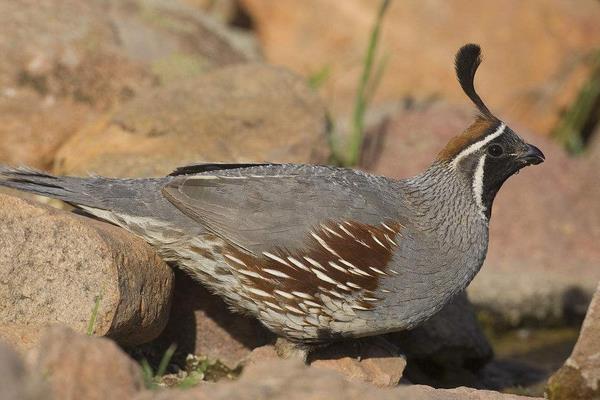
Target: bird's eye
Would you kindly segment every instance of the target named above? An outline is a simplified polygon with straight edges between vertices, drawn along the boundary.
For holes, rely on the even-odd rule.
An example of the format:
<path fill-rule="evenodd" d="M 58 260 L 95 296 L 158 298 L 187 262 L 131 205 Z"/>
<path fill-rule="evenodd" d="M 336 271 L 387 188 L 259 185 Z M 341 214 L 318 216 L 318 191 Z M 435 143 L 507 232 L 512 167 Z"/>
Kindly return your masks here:
<path fill-rule="evenodd" d="M 504 150 L 501 145 L 497 144 L 493 144 L 488 147 L 488 154 L 493 157 L 500 157 L 504 152 Z"/>

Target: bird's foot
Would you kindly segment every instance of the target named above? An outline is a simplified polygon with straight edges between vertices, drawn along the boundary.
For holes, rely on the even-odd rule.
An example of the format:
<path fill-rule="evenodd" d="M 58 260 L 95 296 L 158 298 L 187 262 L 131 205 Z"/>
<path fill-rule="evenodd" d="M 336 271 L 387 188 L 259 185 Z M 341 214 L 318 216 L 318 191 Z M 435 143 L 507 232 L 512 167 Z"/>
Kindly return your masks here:
<path fill-rule="evenodd" d="M 293 359 L 302 361 L 306 365 L 310 351 L 309 348 L 290 341 L 282 337 L 276 339 L 275 345 L 275 349 L 278 356 L 284 359 Z"/>

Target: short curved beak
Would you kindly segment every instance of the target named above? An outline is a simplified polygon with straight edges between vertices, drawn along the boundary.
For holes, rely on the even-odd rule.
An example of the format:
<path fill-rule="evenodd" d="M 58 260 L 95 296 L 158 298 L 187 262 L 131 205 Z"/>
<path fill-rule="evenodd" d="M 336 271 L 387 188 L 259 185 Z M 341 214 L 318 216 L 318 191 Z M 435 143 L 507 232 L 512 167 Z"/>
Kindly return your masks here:
<path fill-rule="evenodd" d="M 527 143 L 525 150 L 518 158 L 528 165 L 536 165 L 542 163 L 545 159 L 545 157 L 541 150 L 535 146 Z"/>

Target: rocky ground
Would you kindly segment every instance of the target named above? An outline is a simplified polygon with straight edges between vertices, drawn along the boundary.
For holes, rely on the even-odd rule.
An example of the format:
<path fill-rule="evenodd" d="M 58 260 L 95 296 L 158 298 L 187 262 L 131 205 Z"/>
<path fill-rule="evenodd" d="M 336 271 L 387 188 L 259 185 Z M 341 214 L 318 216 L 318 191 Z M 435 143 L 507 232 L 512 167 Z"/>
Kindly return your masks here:
<path fill-rule="evenodd" d="M 0 397 L 8 399 L 201 399 L 304 398 L 517 399 L 523 395 L 564 399 L 600 398 L 599 332 L 600 230 L 600 128 L 591 134 L 585 154 L 572 158 L 549 135 L 590 74 L 590 52 L 600 47 L 600 5 L 588 0 L 574 7 L 566 0 L 544 2 L 454 2 L 452 6 L 414 1 L 392 2 L 383 30 L 381 48 L 388 60 L 366 118 L 368 130 L 360 168 L 391 177 L 407 177 L 425 168 L 447 140 L 467 127 L 473 114 L 452 75 L 452 54 L 462 44 L 476 39 L 487 53 L 477 85 L 489 105 L 517 131 L 544 150 L 548 160 L 543 166 L 526 170 L 505 184 L 494 205 L 489 256 L 473 284 L 433 318 L 412 331 L 333 345 L 312 354 L 306 365 L 286 357 L 275 337 L 254 319 L 231 313 L 221 299 L 161 260 L 147 243 L 115 226 L 76 215 L 63 204 L 2 189 L 0 197 Z M 45 1 L 19 0 L 1 3 L 0 72 L 0 164 L 31 166 L 60 174 L 140 177 L 162 175 L 185 163 L 267 161 L 324 164 L 332 160 L 331 137 L 346 137 L 363 55 L 377 2 L 361 0 L 280 0 L 275 7 L 267 0 L 131 0 Z M 584 315 L 584 326 L 570 355 Z"/>

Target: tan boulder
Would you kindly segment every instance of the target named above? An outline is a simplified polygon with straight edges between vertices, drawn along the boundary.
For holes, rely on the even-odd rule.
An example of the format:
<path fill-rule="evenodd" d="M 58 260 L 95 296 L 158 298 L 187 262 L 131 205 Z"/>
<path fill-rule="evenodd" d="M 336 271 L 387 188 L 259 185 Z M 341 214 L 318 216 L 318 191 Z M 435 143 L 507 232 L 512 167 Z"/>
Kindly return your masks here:
<path fill-rule="evenodd" d="M 353 346 L 358 349 L 359 354 L 347 354 L 352 344 L 344 343 L 332 345 L 316 354 L 317 359 L 311 362 L 311 367 L 321 369 L 333 370 L 339 373 L 351 382 L 367 382 L 380 387 L 395 387 L 401 380 L 406 364 L 406 359 L 396 347 L 380 338 L 361 339 Z"/>
<path fill-rule="evenodd" d="M 237 46 L 234 38 L 223 26 L 207 18 L 200 12 L 178 0 L 159 0 L 146 3 L 96 0 L 81 2 L 76 0 L 48 1 L 42 4 L 28 0 L 5 2 L 0 5 L 0 20 L 4 33 L 0 41 L 0 52 L 3 56 L 0 66 L 0 87 L 7 88 L 21 86 L 32 87 L 44 96 L 68 97 L 86 104 L 105 107 L 130 98 L 141 88 L 201 73 L 208 68 L 246 61 L 257 57 L 254 51 Z"/>
<path fill-rule="evenodd" d="M 268 362 L 279 359 L 281 358 L 276 348 L 273 344 L 269 344 L 254 348 L 250 354 L 245 358 L 244 363 L 245 367 L 247 367 L 254 364 Z"/>
<path fill-rule="evenodd" d="M 418 385 L 392 388 L 377 388 L 361 382 L 349 382 L 336 372 L 312 367 L 307 367 L 296 361 L 284 360 L 273 360 L 249 366 L 243 373 L 240 379 L 234 382 L 226 382 L 202 386 L 185 390 L 171 390 L 159 392 L 145 392 L 136 396 L 135 400 L 246 400 L 254 399 L 289 400 L 360 400 L 364 399 L 383 400 L 412 399 L 411 400 L 529 400 L 533 398 L 506 394 L 497 392 L 467 388 L 447 389 L 435 389 L 431 387 Z"/>
<path fill-rule="evenodd" d="M 48 394 L 47 387 L 39 375 L 29 373 L 24 363 L 17 353 L 0 341 L 0 397 L 4 400 L 53 400 L 52 396 Z"/>
<path fill-rule="evenodd" d="M 44 323 L 31 325 L 15 323 L 0 323 L 0 336 L 1 340 L 10 345 L 21 354 L 25 354 L 30 349 L 34 347 L 39 341 L 43 331 L 51 326 L 51 323 L 45 324 Z"/>
<path fill-rule="evenodd" d="M 41 168 L 50 168 L 57 147 L 99 112 L 108 110 L 135 97 L 140 90 L 204 73 L 208 69 L 259 58 L 255 46 L 190 6 L 179 0 L 159 0 L 148 2 L 109 0 L 94 0 L 83 2 L 75 0 L 53 0 L 42 2 L 27 0 L 0 2 L 0 24 L 3 28 L 0 45 L 0 163 L 25 164 Z"/>
<path fill-rule="evenodd" d="M 112 117 L 89 126 L 70 139 L 58 152 L 54 170 L 60 174 L 85 174 L 89 172 L 110 176 L 152 176 L 168 174 L 178 166 L 196 162 L 243 162 L 258 161 L 323 163 L 328 159 L 329 151 L 325 135 L 326 125 L 325 111 L 317 96 L 302 79 L 281 68 L 258 64 L 249 64 L 215 70 L 201 77 L 160 88 L 147 91 L 123 107 Z"/>
<path fill-rule="evenodd" d="M 460 387 L 452 389 L 436 389 L 432 387 L 423 385 L 413 385 L 399 388 L 399 395 L 407 399 L 416 400 L 529 400 L 542 399 L 541 397 L 523 396 L 511 394 L 507 394 L 489 390 L 482 390 L 466 387 Z"/>
<path fill-rule="evenodd" d="M 126 400 L 131 398 L 144 388 L 141 370 L 138 364 L 130 358 L 113 342 L 105 338 L 89 337 L 75 332 L 65 327 L 54 327 L 44 332 L 38 345 L 27 354 L 27 363 L 30 370 L 43 374 L 50 388 L 49 392 L 55 399 L 68 400 L 76 400 L 83 399 L 90 400 L 121 399 Z"/>
<path fill-rule="evenodd" d="M 0 161 L 7 164 L 18 165 L 26 165 L 34 168 L 47 169 L 52 166 L 55 152 L 63 143 L 83 125 L 93 119 L 96 114 L 87 106 L 73 101 L 48 97 L 44 99 L 29 90 L 12 91 L 10 96 L 0 96 Z"/>
<path fill-rule="evenodd" d="M 438 96 L 453 102 L 464 103 L 465 97 L 454 79 L 453 60 L 455 51 L 465 43 L 476 42 L 483 46 L 486 60 L 477 81 L 483 97 L 501 115 L 517 121 L 537 133 L 548 134 L 555 125 L 563 109 L 573 101 L 589 72 L 588 55 L 600 45 L 600 4 L 593 0 L 578 1 L 576 8 L 570 0 L 552 0 L 541 2 L 513 0 L 499 2 L 491 0 L 480 1 L 458 0 L 450 2 L 425 2 L 417 0 L 392 1 L 382 28 L 379 58 L 387 57 L 387 63 L 374 101 L 378 104 L 408 97 L 420 100 Z M 267 60 L 278 65 L 283 65 L 307 77 L 328 71 L 328 76 L 322 84 L 322 92 L 336 117 L 346 115 L 353 105 L 369 35 L 380 1 L 364 0 L 304 0 L 280 0 L 275 7 L 270 0 L 241 0 L 242 4 L 254 23 Z"/>
<path fill-rule="evenodd" d="M 109 336 L 123 343 L 134 344 L 149 341 L 161 332 L 168 317 L 173 277 L 171 270 L 145 242 L 117 227 L 7 195 L 0 195 L 0 277 L 0 326 L 14 344 L 22 334 L 24 348 L 35 342 L 35 329 L 53 323 L 65 324 L 80 332 L 86 332 L 96 303 L 96 298 L 100 299 L 93 334 Z"/>

